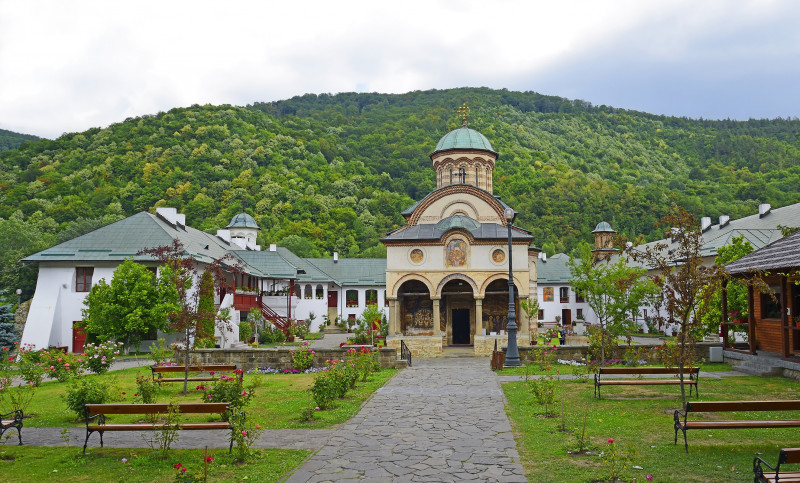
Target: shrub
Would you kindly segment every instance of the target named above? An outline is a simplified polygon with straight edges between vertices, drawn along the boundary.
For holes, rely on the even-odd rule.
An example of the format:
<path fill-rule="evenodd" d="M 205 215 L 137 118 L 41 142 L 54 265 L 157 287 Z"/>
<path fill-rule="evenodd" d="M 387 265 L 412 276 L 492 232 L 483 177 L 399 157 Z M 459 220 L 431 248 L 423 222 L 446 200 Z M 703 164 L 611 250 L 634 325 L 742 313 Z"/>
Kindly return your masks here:
<path fill-rule="evenodd" d="M 68 381 L 79 374 L 83 360 L 74 354 L 66 353 L 56 349 L 50 349 L 46 351 L 40 351 L 40 363 L 46 374 L 62 383 Z"/>
<path fill-rule="evenodd" d="M 363 382 L 365 382 L 371 373 L 380 371 L 380 364 L 377 360 L 375 353 L 368 348 L 363 347 L 358 350 L 354 349 L 348 349 L 348 362 L 351 362 L 357 374 L 357 379 L 359 379 Z"/>
<path fill-rule="evenodd" d="M 145 404 L 155 403 L 160 388 L 157 382 L 145 374 L 144 375 L 140 373 L 136 377 L 137 392 L 135 395 L 136 401 Z"/>
<path fill-rule="evenodd" d="M 226 402 L 230 403 L 229 409 L 231 412 L 240 411 L 247 405 L 254 396 L 255 390 L 252 385 L 245 388 L 243 382 L 240 377 L 244 372 L 240 369 L 236 369 L 234 376 L 222 375 L 220 378 L 205 385 L 197 385 L 196 390 L 203 392 L 202 400 L 205 402 Z"/>
<path fill-rule="evenodd" d="M 91 376 L 83 376 L 72 379 L 68 384 L 64 398 L 68 408 L 72 411 L 80 418 L 84 418 L 84 404 L 102 404 L 112 400 L 112 394 L 113 384 L 110 382 L 102 382 L 95 377 Z"/>
<path fill-rule="evenodd" d="M 171 362 L 174 355 L 174 351 L 172 346 L 167 346 L 165 338 L 159 338 L 157 342 L 153 342 L 149 347 L 150 353 L 150 357 L 156 365 L 163 365 L 168 362 Z"/>
<path fill-rule="evenodd" d="M 244 411 L 231 411 L 229 418 L 232 428 L 231 439 L 234 444 L 234 456 L 237 461 L 242 462 L 246 460 L 250 455 L 250 449 L 253 443 L 258 440 L 259 436 L 262 431 L 261 426 L 248 420 Z"/>
<path fill-rule="evenodd" d="M 293 367 L 302 372 L 312 366 L 315 352 L 310 349 L 307 342 L 304 342 L 298 350 L 291 352 Z"/>
<path fill-rule="evenodd" d="M 117 342 L 110 341 L 100 344 L 86 344 L 84 347 L 84 353 L 86 368 L 90 371 L 96 374 L 101 374 L 107 371 L 116 360 L 115 356 L 120 354 L 123 344 L 122 342 Z"/>
<path fill-rule="evenodd" d="M 28 343 L 19 348 L 19 357 L 18 366 L 21 376 L 25 381 L 38 387 L 43 379 L 48 370 L 42 363 L 42 353 L 47 351 L 35 350 Z"/>
<path fill-rule="evenodd" d="M 331 407 L 333 402 L 342 392 L 346 393 L 346 383 L 341 379 L 341 375 L 333 372 L 329 371 L 321 372 L 316 375 L 314 379 L 314 383 L 311 389 L 311 392 L 316 405 L 322 409 L 327 409 Z"/>
<path fill-rule="evenodd" d="M 248 342 L 252 336 L 252 328 L 249 322 L 245 321 L 241 321 L 239 324 L 239 340 L 244 342 Z"/>
<path fill-rule="evenodd" d="M 285 334 L 280 329 L 273 325 L 272 323 L 266 324 L 263 330 L 259 335 L 259 344 L 270 344 L 279 343 L 285 341 Z"/>

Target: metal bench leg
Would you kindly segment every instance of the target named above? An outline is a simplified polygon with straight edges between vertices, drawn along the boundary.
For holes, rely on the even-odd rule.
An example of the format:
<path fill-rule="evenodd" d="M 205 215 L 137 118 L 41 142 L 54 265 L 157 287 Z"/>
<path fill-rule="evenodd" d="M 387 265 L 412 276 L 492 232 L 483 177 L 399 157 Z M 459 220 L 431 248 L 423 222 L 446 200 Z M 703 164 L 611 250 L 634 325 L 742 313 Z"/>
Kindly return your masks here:
<path fill-rule="evenodd" d="M 85 456 L 86 448 L 87 448 L 88 440 L 92 431 L 89 431 L 87 428 L 87 431 L 84 445 L 83 446 L 83 453 Z"/>

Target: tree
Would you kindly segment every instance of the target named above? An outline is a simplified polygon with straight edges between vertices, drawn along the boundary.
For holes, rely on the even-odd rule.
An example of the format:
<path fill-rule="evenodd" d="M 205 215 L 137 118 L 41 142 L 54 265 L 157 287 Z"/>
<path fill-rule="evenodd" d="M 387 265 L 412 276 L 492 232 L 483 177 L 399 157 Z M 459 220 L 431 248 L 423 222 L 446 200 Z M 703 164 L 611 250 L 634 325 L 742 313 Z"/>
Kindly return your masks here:
<path fill-rule="evenodd" d="M 744 318 L 748 310 L 747 293 L 747 283 L 741 279 L 730 279 L 726 287 L 728 311 L 732 318 Z M 715 261 L 718 266 L 724 266 L 752 252 L 754 247 L 745 239 L 743 234 L 731 239 L 731 243 L 719 248 Z M 707 308 L 703 312 L 702 320 L 707 332 L 711 333 L 717 329 L 722 319 L 722 290 L 715 290 Z"/>
<path fill-rule="evenodd" d="M 521 309 L 526 313 L 529 323 L 530 328 L 534 328 L 531 332 L 529 329 L 531 339 L 538 342 L 539 314 L 540 307 L 538 298 L 534 298 L 532 299 L 525 299 L 520 302 Z"/>
<path fill-rule="evenodd" d="M 621 257 L 613 263 L 606 259 L 594 260 L 590 245 L 583 243 L 578 248 L 578 258 L 571 258 L 568 263 L 572 278 L 570 282 L 578 295 L 582 296 L 598 318 L 601 330 L 601 361 L 605 363 L 606 349 L 610 342 L 624 333 L 632 331 L 635 327 L 634 318 L 639 316 L 642 306 L 651 300 L 658 290 L 654 282 L 645 276 L 646 270 L 642 268 L 629 266 L 625 258 Z"/>
<path fill-rule="evenodd" d="M 143 265 L 127 258 L 123 263 L 116 268 L 110 283 L 103 278 L 95 284 L 85 299 L 82 312 L 87 333 L 92 334 L 103 340 L 113 339 L 124 342 L 126 347 L 135 347 L 137 351 L 142 339 L 150 332 L 158 330 L 167 330 L 167 314 L 177 302 L 177 293 L 164 276 L 156 280 L 152 272 Z"/>
<path fill-rule="evenodd" d="M 201 315 L 206 316 L 200 323 L 203 327 L 203 333 L 212 335 L 209 337 L 207 336 L 197 340 L 196 346 L 206 348 L 213 348 L 215 344 L 214 336 L 214 317 L 207 317 L 207 314 L 214 314 L 214 278 L 210 271 L 203 271 L 200 278 L 199 285 L 200 296 L 198 302 L 198 311 Z"/>
<path fill-rule="evenodd" d="M 706 329 L 702 321 L 710 306 L 711 299 L 725 278 L 725 270 L 717 265 L 708 266 L 704 265 L 701 250 L 703 243 L 702 233 L 696 219 L 682 207 L 673 205 L 668 214 L 659 221 L 659 226 L 664 229 L 665 240 L 671 240 L 672 244 L 663 241 L 647 246 L 642 249 L 634 245 L 626 245 L 626 251 L 634 260 L 639 261 L 655 273 L 652 277 L 664 296 L 665 308 L 670 319 L 680 326 L 677 337 L 678 353 L 675 362 L 679 369 L 682 404 L 686 406 L 686 397 L 683 368 L 694 363 L 694 346 L 697 339 L 705 334 Z"/>
<path fill-rule="evenodd" d="M 230 320 L 223 311 L 216 312 L 213 305 L 201 304 L 200 300 L 213 294 L 215 289 L 234 289 L 226 282 L 225 271 L 238 271 L 238 265 L 226 265 L 227 261 L 233 259 L 230 255 L 214 260 L 204 267 L 204 271 L 210 272 L 214 284 L 196 282 L 202 278 L 194 259 L 186 250 L 180 240 L 174 240 L 172 244 L 143 250 L 139 254 L 149 254 L 160 263 L 164 278 L 169 281 L 176 293 L 175 302 L 167 312 L 168 328 L 182 334 L 185 369 L 183 395 L 188 392 L 189 367 L 191 363 L 191 355 L 197 341 L 214 336 L 214 327 L 221 325 L 230 331 Z M 208 319 L 214 321 L 210 330 L 207 323 Z"/>
<path fill-rule="evenodd" d="M 15 322 L 15 315 L 10 304 L 0 304 L 0 347 L 13 348 L 18 339 Z M 1 354 L 7 354 L 5 351 Z"/>

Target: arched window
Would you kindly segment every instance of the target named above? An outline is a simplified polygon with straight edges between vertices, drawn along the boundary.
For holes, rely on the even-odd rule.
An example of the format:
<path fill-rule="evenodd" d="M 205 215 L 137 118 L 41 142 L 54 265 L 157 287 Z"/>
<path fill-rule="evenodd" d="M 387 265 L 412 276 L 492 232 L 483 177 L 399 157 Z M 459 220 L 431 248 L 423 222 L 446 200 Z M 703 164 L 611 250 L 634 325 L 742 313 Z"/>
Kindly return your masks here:
<path fill-rule="evenodd" d="M 373 305 L 377 305 L 378 300 L 377 297 L 377 290 L 371 289 L 370 289 L 366 291 L 366 305 L 368 306 Z"/>
<path fill-rule="evenodd" d="M 316 299 L 323 299 L 324 297 L 324 291 L 322 285 L 317 285 L 316 288 Z"/>
<path fill-rule="evenodd" d="M 461 185 L 462 184 L 466 183 L 466 170 L 463 168 L 459 168 L 458 173 L 458 181 Z"/>
<path fill-rule="evenodd" d="M 478 187 L 479 187 L 479 169 L 476 165 L 475 172 L 475 186 Z"/>
<path fill-rule="evenodd" d="M 454 184 L 453 183 L 453 171 L 454 170 L 450 169 L 450 185 Z"/>
<path fill-rule="evenodd" d="M 311 299 L 312 297 L 312 287 L 310 284 L 306 284 L 304 288 L 304 298 L 307 299 Z"/>

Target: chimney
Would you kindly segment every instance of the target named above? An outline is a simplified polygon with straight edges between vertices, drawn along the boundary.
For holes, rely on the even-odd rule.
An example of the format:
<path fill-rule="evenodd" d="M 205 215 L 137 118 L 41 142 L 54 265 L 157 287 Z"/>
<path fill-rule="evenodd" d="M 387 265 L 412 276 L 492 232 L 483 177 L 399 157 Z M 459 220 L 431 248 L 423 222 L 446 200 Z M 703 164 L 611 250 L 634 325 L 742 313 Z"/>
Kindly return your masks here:
<path fill-rule="evenodd" d="M 270 244 L 269 247 L 269 251 L 272 252 L 276 252 L 277 250 L 277 245 L 275 244 Z"/>
<path fill-rule="evenodd" d="M 730 218 L 728 215 L 721 215 L 719 218 L 719 229 L 723 228 L 729 224 Z"/>
<path fill-rule="evenodd" d="M 162 218 L 165 221 L 174 227 L 176 226 L 177 222 L 177 209 L 170 207 L 157 207 L 156 210 L 156 214 Z"/>
<path fill-rule="evenodd" d="M 333 252 L 333 259 L 334 263 L 338 263 L 338 252 Z"/>
<path fill-rule="evenodd" d="M 542 261 L 546 263 L 547 259 L 547 256 L 545 252 L 541 252 L 541 257 Z"/>
<path fill-rule="evenodd" d="M 711 218 L 709 217 L 702 217 L 701 220 L 701 232 L 705 232 L 706 231 L 710 228 L 711 224 Z"/>
<path fill-rule="evenodd" d="M 182 227 L 185 228 L 186 226 L 185 218 L 185 214 L 177 214 L 176 212 L 175 218 L 177 225 Z"/>
<path fill-rule="evenodd" d="M 230 230 L 217 230 L 216 236 L 224 241 L 228 242 L 229 244 L 231 241 L 231 237 Z"/>
<path fill-rule="evenodd" d="M 762 218 L 770 213 L 771 209 L 771 205 L 766 203 L 764 204 L 760 204 L 759 207 L 759 218 Z"/>

